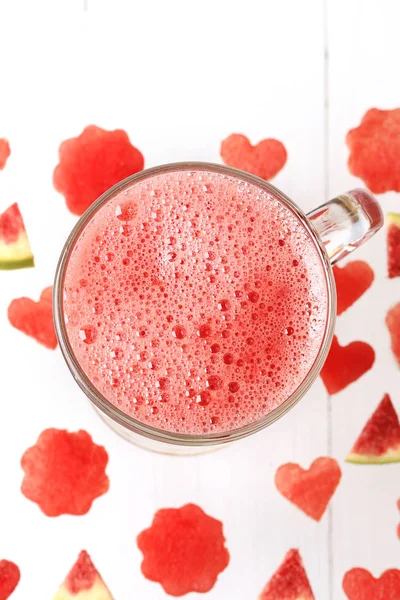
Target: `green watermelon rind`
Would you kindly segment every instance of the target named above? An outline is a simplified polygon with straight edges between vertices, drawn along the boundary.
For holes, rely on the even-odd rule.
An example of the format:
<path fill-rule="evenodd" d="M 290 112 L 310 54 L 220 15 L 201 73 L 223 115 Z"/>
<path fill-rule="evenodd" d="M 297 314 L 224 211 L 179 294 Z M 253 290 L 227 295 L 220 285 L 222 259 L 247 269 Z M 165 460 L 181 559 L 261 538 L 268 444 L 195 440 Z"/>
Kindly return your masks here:
<path fill-rule="evenodd" d="M 398 213 L 388 213 L 387 216 L 387 220 L 388 224 L 393 225 L 394 225 L 399 228 L 400 228 L 400 214 Z"/>
<path fill-rule="evenodd" d="M 399 447 L 391 449 L 383 454 L 379 455 L 363 455 L 351 452 L 347 456 L 345 460 L 350 463 L 357 464 L 387 464 L 400 462 L 400 445 Z"/>
<path fill-rule="evenodd" d="M 32 255 L 24 259 L 11 260 L 3 261 L 0 256 L 0 270 L 13 270 L 34 267 L 34 259 Z"/>
<path fill-rule="evenodd" d="M 6 244 L 0 241 L 0 270 L 11 270 L 34 267 L 34 257 L 31 250 L 28 238 L 24 230 L 20 234 L 19 239 L 11 244 Z"/>

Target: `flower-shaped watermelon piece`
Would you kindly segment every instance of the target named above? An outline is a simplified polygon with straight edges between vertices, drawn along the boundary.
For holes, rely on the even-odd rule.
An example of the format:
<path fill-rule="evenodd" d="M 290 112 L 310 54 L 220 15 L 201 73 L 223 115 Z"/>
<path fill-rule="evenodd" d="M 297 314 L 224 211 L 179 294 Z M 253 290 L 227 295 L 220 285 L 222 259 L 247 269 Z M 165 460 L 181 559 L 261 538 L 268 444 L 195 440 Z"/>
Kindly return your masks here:
<path fill-rule="evenodd" d="M 350 172 L 364 181 L 365 185 L 374 193 L 383 193 L 389 191 L 400 191 L 400 171 L 399 167 L 400 157 L 400 109 L 384 110 L 373 108 L 366 112 L 359 126 L 349 131 L 346 138 L 346 142 L 350 152 L 348 163 Z"/>
<path fill-rule="evenodd" d="M 58 516 L 63 514 L 78 515 L 86 514 L 90 509 L 94 500 L 108 491 L 109 487 L 109 480 L 105 472 L 108 461 L 108 456 L 104 447 L 95 444 L 89 434 L 85 431 L 71 432 L 55 429 L 46 429 L 40 435 L 36 444 L 25 451 L 21 461 L 21 465 L 25 475 L 22 483 L 21 490 L 25 497 L 37 504 L 46 516 Z"/>
<path fill-rule="evenodd" d="M 126 132 L 122 130 L 108 131 L 94 125 L 90 125 L 77 137 L 68 139 L 61 143 L 59 150 L 59 163 L 56 167 L 53 174 L 53 182 L 55 187 L 65 198 L 68 209 L 75 215 L 82 215 L 85 211 L 98 197 L 115 184 L 129 176 L 143 169 L 144 165 L 143 156 L 139 150 L 132 145 Z"/>
<path fill-rule="evenodd" d="M 188 504 L 178 509 L 161 509 L 155 515 L 151 527 L 140 533 L 137 540 L 138 546 L 144 557 L 141 568 L 144 575 L 147 579 L 160 583 L 165 592 L 173 596 L 181 596 L 190 592 L 197 592 L 204 593 L 210 591 L 215 584 L 218 576 L 227 566 L 229 562 L 229 553 L 225 546 L 222 523 L 206 514 L 199 506 Z"/>

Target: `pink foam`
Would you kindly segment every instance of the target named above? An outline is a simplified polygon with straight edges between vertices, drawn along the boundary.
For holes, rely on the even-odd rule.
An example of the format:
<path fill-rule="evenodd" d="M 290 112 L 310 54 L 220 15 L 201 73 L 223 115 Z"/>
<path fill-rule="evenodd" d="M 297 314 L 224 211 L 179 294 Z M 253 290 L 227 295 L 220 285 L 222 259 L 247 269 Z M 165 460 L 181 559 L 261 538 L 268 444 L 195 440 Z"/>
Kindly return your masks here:
<path fill-rule="evenodd" d="M 322 265 L 314 244 L 300 222 L 280 201 L 257 186 L 220 174 L 195 171 L 162 174 L 135 184 L 105 204 L 90 222 L 73 250 L 66 275 L 64 308 L 71 345 L 86 374 L 107 399 L 132 417 L 153 426 L 175 432 L 198 434 L 232 430 L 262 418 L 289 397 L 302 382 L 316 359 L 324 333 L 327 315 L 327 289 Z"/>

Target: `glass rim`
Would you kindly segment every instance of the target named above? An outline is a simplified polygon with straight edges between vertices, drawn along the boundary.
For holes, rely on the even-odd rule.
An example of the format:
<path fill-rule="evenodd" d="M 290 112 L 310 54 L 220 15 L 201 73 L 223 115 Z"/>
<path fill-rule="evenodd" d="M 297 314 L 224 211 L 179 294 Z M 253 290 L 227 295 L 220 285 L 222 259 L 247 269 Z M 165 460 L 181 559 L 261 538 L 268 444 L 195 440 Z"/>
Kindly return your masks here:
<path fill-rule="evenodd" d="M 214 163 L 189 161 L 183 162 L 169 163 L 143 170 L 121 181 L 102 194 L 85 212 L 79 219 L 67 239 L 60 256 L 56 271 L 53 290 L 53 312 L 55 329 L 61 351 L 69 369 L 78 385 L 93 404 L 110 419 L 135 434 L 149 438 L 157 442 L 183 446 L 206 446 L 223 444 L 241 439 L 259 431 L 272 424 L 295 406 L 308 390 L 317 378 L 327 356 L 333 336 L 336 316 L 336 289 L 330 261 L 322 241 L 304 212 L 289 198 L 277 188 L 259 177 L 237 169 Z M 92 217 L 103 205 L 117 194 L 134 183 L 164 173 L 177 171 L 203 171 L 224 174 L 258 186 L 277 197 L 300 221 L 312 239 L 319 255 L 324 271 L 327 290 L 327 319 L 320 349 L 313 365 L 304 379 L 292 394 L 277 407 L 258 420 L 244 426 L 224 432 L 197 435 L 171 432 L 148 425 L 126 414 L 105 398 L 90 380 L 81 367 L 70 345 L 64 319 L 63 302 L 63 292 L 65 275 L 71 253 L 79 237 Z"/>

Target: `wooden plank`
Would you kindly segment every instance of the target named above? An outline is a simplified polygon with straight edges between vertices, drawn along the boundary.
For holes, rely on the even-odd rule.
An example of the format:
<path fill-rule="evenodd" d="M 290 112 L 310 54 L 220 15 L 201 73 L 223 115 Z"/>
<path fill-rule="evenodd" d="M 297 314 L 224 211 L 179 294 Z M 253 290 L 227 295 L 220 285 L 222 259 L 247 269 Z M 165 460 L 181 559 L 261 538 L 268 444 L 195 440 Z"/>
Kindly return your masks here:
<path fill-rule="evenodd" d="M 329 191 L 331 197 L 342 191 L 363 185 L 361 181 L 349 175 L 346 163 L 348 154 L 345 145 L 345 137 L 348 130 L 358 125 L 366 110 L 373 107 L 394 108 L 400 106 L 400 81 L 397 76 L 400 45 L 398 34 L 399 4 L 395 1 L 385 2 L 380 11 L 375 1 L 328 0 L 329 54 Z M 351 308 L 338 319 L 337 331 L 342 345 L 357 339 L 368 341 L 377 352 L 376 362 L 372 371 L 332 399 L 333 454 L 342 461 L 385 392 L 390 392 L 396 408 L 400 410 L 400 395 L 398 389 L 398 372 L 389 348 L 389 337 L 383 320 L 389 307 L 400 300 L 400 282 L 386 279 L 385 232 L 383 231 L 353 256 L 368 261 L 375 271 L 375 282 L 372 288 Z M 376 577 L 387 568 L 400 567 L 399 542 L 396 536 L 396 526 L 400 519 L 396 504 L 399 494 L 398 465 L 378 466 L 360 466 L 345 464 L 343 470 L 343 480 L 333 507 L 333 530 L 332 547 L 334 559 L 334 598 L 342 598 L 341 583 L 344 572 L 353 567 L 360 566 L 369 569 Z M 384 212 L 399 211 L 398 194 L 388 193 L 380 197 Z"/>
<path fill-rule="evenodd" d="M 178 160 L 219 160 L 219 142 L 232 132 L 244 132 L 255 142 L 268 136 L 283 140 L 289 152 L 288 164 L 273 182 L 307 210 L 324 201 L 323 5 L 317 0 L 301 3 L 293 1 L 202 2 L 201 7 L 182 1 L 125 2 L 89 0 L 88 10 L 49 23 L 39 18 L 20 23 L 20 29 L 2 26 L 1 55 L 10 57 L 2 67 L 2 89 L 9 93 L 1 94 L 0 135 L 8 135 L 14 152 L 0 182 L 0 208 L 19 200 L 38 262 L 35 271 L 3 275 L 0 296 L 1 331 L 2 397 L 7 400 L 0 424 L 0 455 L 8 459 L 2 461 L 3 491 L 0 518 L 3 554 L 19 562 L 24 574 L 14 600 L 26 599 L 37 588 L 42 598 L 50 598 L 82 547 L 89 550 L 116 599 L 129 600 L 133 597 L 161 600 L 163 591 L 140 575 L 140 555 L 135 545 L 135 535 L 148 526 L 157 508 L 195 502 L 224 522 L 231 559 L 230 567 L 207 597 L 211 600 L 255 598 L 290 548 L 299 546 L 317 598 L 328 598 L 327 519 L 315 524 L 278 494 L 273 483 L 276 467 L 291 460 L 308 467 L 315 457 L 327 454 L 327 425 L 325 395 L 320 381 L 291 413 L 267 431 L 237 445 L 208 456 L 184 459 L 152 455 L 126 444 L 101 423 L 72 380 L 59 354 L 44 350 L 11 328 L 4 319 L 11 298 L 26 295 L 37 298 L 41 289 L 50 284 L 62 244 L 76 219 L 67 213 L 62 197 L 55 193 L 51 181 L 59 143 L 91 123 L 110 129 L 123 127 L 145 155 L 147 166 Z M 17 467 L 22 453 L 47 426 L 88 430 L 110 453 L 111 491 L 83 518 L 49 520 L 19 494 L 20 474 Z M 15 514 L 19 530 L 30 535 L 15 536 Z"/>

